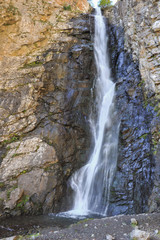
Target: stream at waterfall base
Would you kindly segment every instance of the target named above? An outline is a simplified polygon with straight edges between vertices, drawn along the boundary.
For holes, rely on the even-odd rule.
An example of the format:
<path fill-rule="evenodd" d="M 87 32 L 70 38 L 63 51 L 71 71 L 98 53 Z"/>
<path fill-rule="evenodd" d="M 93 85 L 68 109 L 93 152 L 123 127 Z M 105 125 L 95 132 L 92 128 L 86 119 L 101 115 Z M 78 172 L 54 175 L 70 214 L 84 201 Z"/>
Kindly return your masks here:
<path fill-rule="evenodd" d="M 154 213 L 150 214 L 125 215 L 114 216 L 112 217 L 107 217 L 99 219 L 77 219 L 69 218 L 55 217 L 55 215 L 42 216 L 18 217 L 9 218 L 9 219 L 0 220 L 0 239 L 5 237 L 21 235 L 21 238 L 16 237 L 11 239 L 22 239 L 30 239 L 51 240 L 49 239 L 60 240 L 106 240 L 108 235 L 112 235 L 114 240 L 129 240 L 132 231 L 137 228 L 150 234 L 150 240 L 160 240 L 160 213 Z M 132 218 L 136 219 L 137 223 L 137 227 L 130 223 Z M 39 233 L 39 236 L 36 234 Z"/>
<path fill-rule="evenodd" d="M 6 237 L 8 237 L 16 235 L 26 235 L 34 233 L 36 233 L 45 229 L 48 231 L 48 229 L 52 229 L 52 231 L 57 231 L 57 230 L 69 227 L 72 224 L 83 221 L 88 221 L 85 219 L 102 218 L 102 216 L 93 214 L 91 214 L 87 216 L 76 216 L 70 217 L 70 215 L 63 213 L 59 215 L 53 214 L 52 213 L 47 215 L 33 216 L 23 216 L 0 219 L 0 239 Z"/>

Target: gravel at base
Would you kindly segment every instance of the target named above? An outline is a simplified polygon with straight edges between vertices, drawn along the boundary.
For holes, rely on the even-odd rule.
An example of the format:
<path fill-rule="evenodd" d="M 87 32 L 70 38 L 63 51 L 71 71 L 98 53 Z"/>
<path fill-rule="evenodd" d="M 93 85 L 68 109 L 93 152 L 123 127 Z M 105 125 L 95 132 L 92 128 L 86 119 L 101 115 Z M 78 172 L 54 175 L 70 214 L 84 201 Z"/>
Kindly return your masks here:
<path fill-rule="evenodd" d="M 143 230 L 149 232 L 151 236 L 150 240 L 156 240 L 160 239 L 160 213 L 155 213 L 151 214 L 128 215 L 121 215 L 113 217 L 107 217 L 103 219 L 84 220 L 76 224 L 71 225 L 70 227 L 57 231 L 52 230 L 51 228 L 40 231 L 41 235 L 35 239 L 44 240 L 48 240 L 52 239 L 57 240 L 63 239 L 62 240 L 107 240 L 107 234 L 111 235 L 115 240 L 130 240 L 130 233 L 136 228 L 131 223 L 131 218 L 135 218 L 138 224 L 137 225 L 138 229 Z"/>

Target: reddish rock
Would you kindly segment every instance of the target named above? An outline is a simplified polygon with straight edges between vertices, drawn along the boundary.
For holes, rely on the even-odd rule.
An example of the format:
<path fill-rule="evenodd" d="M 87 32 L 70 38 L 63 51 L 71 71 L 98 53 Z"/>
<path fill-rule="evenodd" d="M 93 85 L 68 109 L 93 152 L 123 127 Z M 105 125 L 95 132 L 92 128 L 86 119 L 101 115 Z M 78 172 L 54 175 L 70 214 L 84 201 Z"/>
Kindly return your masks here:
<path fill-rule="evenodd" d="M 79 9 L 80 11 L 87 12 L 89 8 L 89 4 L 87 0 L 77 0 L 79 1 L 75 0 L 56 0 L 57 3 L 61 5 L 70 5 Z"/>

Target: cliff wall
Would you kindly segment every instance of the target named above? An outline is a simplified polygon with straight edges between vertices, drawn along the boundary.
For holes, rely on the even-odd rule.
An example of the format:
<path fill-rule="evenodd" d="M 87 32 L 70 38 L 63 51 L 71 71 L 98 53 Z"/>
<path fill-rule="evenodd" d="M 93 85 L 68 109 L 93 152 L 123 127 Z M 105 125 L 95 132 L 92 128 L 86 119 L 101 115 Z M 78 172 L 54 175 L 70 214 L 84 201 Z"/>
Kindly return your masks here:
<path fill-rule="evenodd" d="M 88 11 L 89 6 L 87 1 L 70 1 L 50 0 L 46 1 L 28 0 L 21 0 L 15 1 L 8 0 L 0 2 L 0 111 L 0 215 L 6 214 L 17 215 L 24 213 L 28 214 L 41 213 L 45 213 L 59 210 L 60 202 L 64 194 L 65 196 L 66 183 L 72 171 L 77 168 L 85 161 L 90 143 L 90 138 L 88 128 L 88 118 L 90 106 L 90 89 L 92 85 L 93 76 L 93 54 L 90 33 L 89 17 L 81 13 Z"/>
<path fill-rule="evenodd" d="M 109 20 L 111 64 L 113 77 L 115 79 L 117 87 L 117 106 L 121 122 L 120 135 L 119 158 L 117 171 L 111 195 L 111 205 L 110 210 L 111 214 L 120 213 L 131 213 L 135 212 L 156 211 L 160 209 L 160 154 L 160 87 L 160 67 L 159 63 L 160 55 L 160 17 L 159 15 L 160 5 L 159 1 L 124 0 L 118 1 L 114 8 L 110 11 L 106 10 L 105 15 Z"/>

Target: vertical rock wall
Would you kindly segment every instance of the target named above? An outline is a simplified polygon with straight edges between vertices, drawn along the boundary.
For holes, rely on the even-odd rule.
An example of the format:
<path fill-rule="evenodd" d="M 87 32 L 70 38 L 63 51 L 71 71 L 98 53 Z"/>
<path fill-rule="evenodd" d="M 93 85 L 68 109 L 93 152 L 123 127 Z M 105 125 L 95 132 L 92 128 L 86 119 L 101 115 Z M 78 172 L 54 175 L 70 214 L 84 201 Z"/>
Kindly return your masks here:
<path fill-rule="evenodd" d="M 110 45 L 112 73 L 117 85 L 117 105 L 121 122 L 120 135 L 119 158 L 117 171 L 111 194 L 111 205 L 109 211 L 110 214 L 155 211 L 159 210 L 160 206 L 160 159 L 159 155 L 160 133 L 159 131 L 160 127 L 160 69 L 159 61 L 160 57 L 160 50 L 159 46 L 160 40 L 160 20 L 159 16 L 160 2 L 155 0 L 149 1 L 124 0 L 118 2 L 111 12 L 106 11 L 105 14 L 109 18 L 110 26 Z"/>
<path fill-rule="evenodd" d="M 0 61 L 0 153 L 0 215 L 6 214 L 17 215 L 22 214 L 45 213 L 59 210 L 61 198 L 65 193 L 66 186 L 65 184 L 72 171 L 79 167 L 85 160 L 87 156 L 90 143 L 90 139 L 88 125 L 88 121 L 90 105 L 90 90 L 94 76 L 93 65 L 93 58 L 92 45 L 90 37 L 90 32 L 89 17 L 80 13 L 89 9 L 87 1 L 75 1 L 30 1 L 24 0 L 12 1 L 8 0 L 6 1 L 0 1 Z"/>

